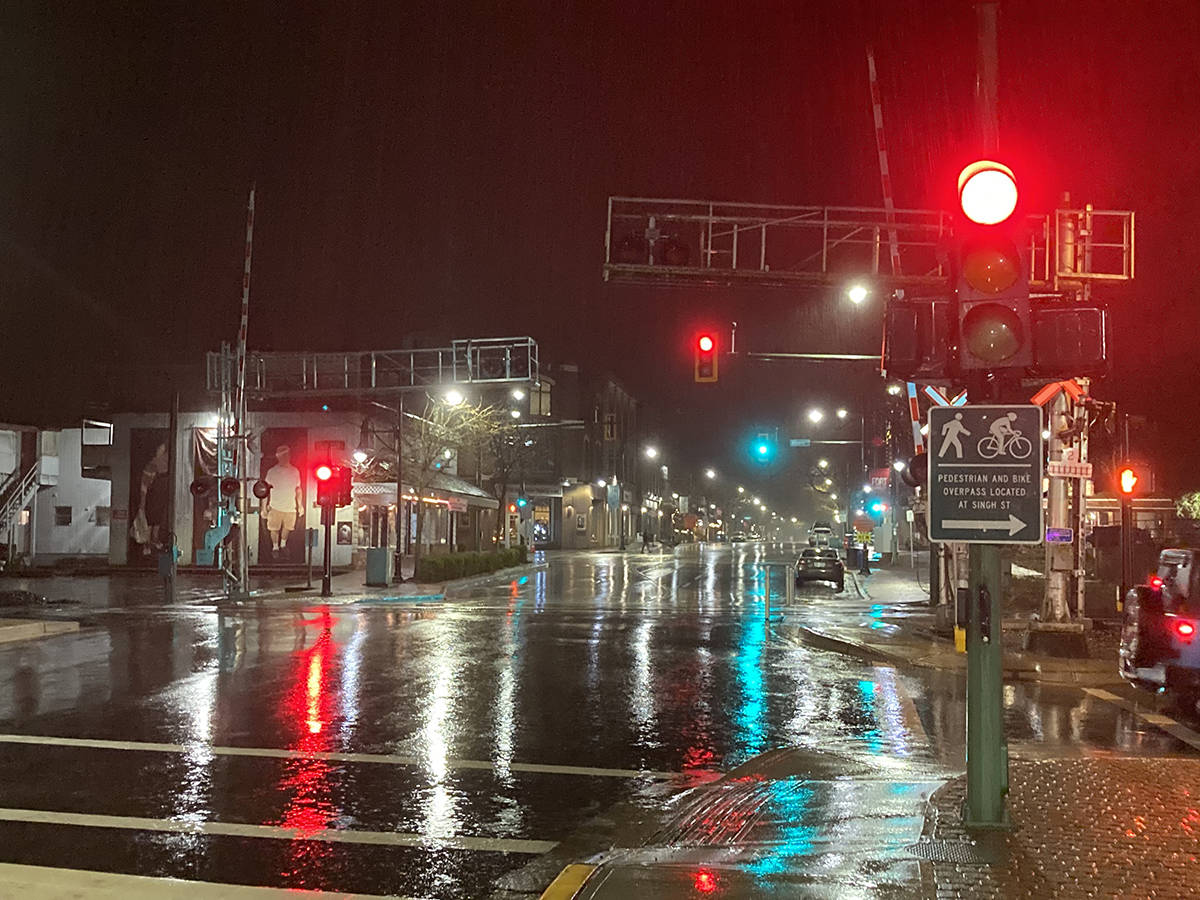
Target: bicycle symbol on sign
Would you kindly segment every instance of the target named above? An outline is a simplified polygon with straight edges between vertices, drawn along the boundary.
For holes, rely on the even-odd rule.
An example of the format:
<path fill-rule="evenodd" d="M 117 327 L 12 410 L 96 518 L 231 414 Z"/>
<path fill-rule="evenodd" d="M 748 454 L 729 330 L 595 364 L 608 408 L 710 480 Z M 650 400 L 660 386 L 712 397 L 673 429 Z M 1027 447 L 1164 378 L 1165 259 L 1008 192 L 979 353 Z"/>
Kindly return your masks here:
<path fill-rule="evenodd" d="M 977 445 L 979 455 L 987 460 L 1006 455 L 1016 459 L 1026 459 L 1032 451 L 1032 445 L 1029 439 L 1023 436 L 1021 430 L 1014 430 L 1006 434 L 990 434 L 982 438 Z"/>

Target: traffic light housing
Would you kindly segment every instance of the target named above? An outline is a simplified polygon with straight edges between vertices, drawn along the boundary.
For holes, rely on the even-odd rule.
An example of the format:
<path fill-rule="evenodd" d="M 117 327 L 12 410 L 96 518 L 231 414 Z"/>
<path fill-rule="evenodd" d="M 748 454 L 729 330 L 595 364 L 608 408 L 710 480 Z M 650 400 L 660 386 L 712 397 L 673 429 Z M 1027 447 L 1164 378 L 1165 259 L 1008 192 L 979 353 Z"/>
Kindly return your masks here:
<path fill-rule="evenodd" d="M 352 484 L 353 470 L 351 466 L 341 466 L 336 468 L 336 485 L 335 506 L 342 507 L 350 506 L 352 502 Z"/>
<path fill-rule="evenodd" d="M 321 463 L 315 467 L 314 474 L 317 484 L 317 505 L 324 508 L 331 508 L 336 505 L 337 487 L 335 467 L 328 463 Z"/>
<path fill-rule="evenodd" d="M 1013 170 L 995 161 L 981 160 L 966 166 L 959 177 L 959 198 L 964 221 L 957 229 L 952 261 L 956 308 L 958 367 L 960 372 L 1026 368 L 1033 364 L 1033 333 L 1029 292 L 1029 257 L 1018 218 L 1014 219 L 1018 195 Z"/>
<path fill-rule="evenodd" d="M 711 383 L 718 381 L 718 364 L 717 357 L 718 349 L 716 335 L 706 332 L 697 336 L 694 346 L 694 379 L 696 383 Z"/>

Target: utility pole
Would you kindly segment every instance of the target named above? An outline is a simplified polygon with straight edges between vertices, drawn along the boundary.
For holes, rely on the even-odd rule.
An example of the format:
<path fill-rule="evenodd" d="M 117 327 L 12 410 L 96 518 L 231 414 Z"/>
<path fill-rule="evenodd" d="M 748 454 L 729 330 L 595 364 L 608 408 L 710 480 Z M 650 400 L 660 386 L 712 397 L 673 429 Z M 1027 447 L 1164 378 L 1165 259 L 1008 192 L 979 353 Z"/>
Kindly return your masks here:
<path fill-rule="evenodd" d="M 968 827 L 1001 828 L 1009 826 L 1006 802 L 1008 787 L 1008 763 L 1003 721 L 1002 619 L 1000 546 L 994 544 L 971 544 L 968 569 L 967 690 L 967 793 L 963 820 Z M 984 153 L 995 154 L 998 150 L 997 94 L 998 90 L 997 0 L 983 0 L 977 4 L 978 38 L 977 107 Z M 971 388 L 971 397 L 986 403 L 987 381 L 982 377 Z"/>
<path fill-rule="evenodd" d="M 1065 545 L 1047 542 L 1044 549 L 1046 588 L 1043 609 L 1043 619 L 1056 622 L 1065 622 L 1070 617 L 1067 598 L 1070 573 L 1063 566 Z M 1060 390 L 1049 403 L 1049 460 L 1054 462 L 1063 461 L 1067 445 L 1060 436 L 1060 432 L 1067 429 L 1071 423 L 1071 403 L 1066 391 Z M 1068 507 L 1068 479 L 1052 476 L 1049 480 L 1047 515 L 1049 527 L 1059 529 L 1069 527 L 1070 513 Z"/>
<path fill-rule="evenodd" d="M 168 524 L 168 531 L 164 556 L 162 560 L 164 584 L 164 602 L 169 605 L 174 603 L 176 595 L 176 582 L 178 553 L 176 528 L 177 514 L 177 470 L 179 415 L 179 393 L 176 389 L 173 393 L 169 421 L 168 452 L 168 465 L 166 475 L 168 487 L 166 520 Z"/>

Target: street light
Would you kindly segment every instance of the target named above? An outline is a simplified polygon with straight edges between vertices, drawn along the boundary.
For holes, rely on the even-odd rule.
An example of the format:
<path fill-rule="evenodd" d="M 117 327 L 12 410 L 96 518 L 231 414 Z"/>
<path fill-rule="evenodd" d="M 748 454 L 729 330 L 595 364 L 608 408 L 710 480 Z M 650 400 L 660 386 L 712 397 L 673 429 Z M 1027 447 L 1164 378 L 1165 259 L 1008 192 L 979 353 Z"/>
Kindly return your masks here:
<path fill-rule="evenodd" d="M 862 489 L 863 493 L 871 493 L 872 489 L 870 484 L 864 484 Z"/>
<path fill-rule="evenodd" d="M 864 285 L 858 284 L 853 284 L 847 291 L 847 296 L 854 304 L 861 304 L 867 297 L 869 293 L 868 289 Z"/>
<path fill-rule="evenodd" d="M 752 500 L 752 504 L 756 506 L 761 505 L 761 500 L 757 497 L 753 497 Z"/>
<path fill-rule="evenodd" d="M 514 419 L 518 419 L 521 417 L 521 413 L 518 409 L 514 409 L 510 411 L 510 416 Z"/>
<path fill-rule="evenodd" d="M 644 453 L 647 458 L 653 460 L 658 456 L 658 449 L 652 446 L 649 446 L 644 449 Z"/>
<path fill-rule="evenodd" d="M 906 463 L 902 460 L 896 460 L 893 464 L 894 471 L 901 472 L 906 468 Z"/>
<path fill-rule="evenodd" d="M 515 400 L 520 401 L 526 397 L 525 393 L 522 389 L 518 388 L 514 388 L 511 393 L 511 397 Z"/>
<path fill-rule="evenodd" d="M 826 469 L 829 465 L 829 461 L 826 459 L 820 459 L 818 462 L 818 466 L 822 469 Z"/>
<path fill-rule="evenodd" d="M 841 420 L 845 420 L 848 415 L 848 411 L 844 408 L 839 408 L 836 412 L 837 418 Z"/>
<path fill-rule="evenodd" d="M 887 393 L 892 396 L 899 396 L 903 390 L 902 386 L 896 383 L 888 384 Z"/>
<path fill-rule="evenodd" d="M 715 479 L 717 474 L 714 469 L 710 468 L 705 471 L 705 477 L 710 480 Z"/>
<path fill-rule="evenodd" d="M 832 493 L 829 495 L 831 499 L 832 500 L 836 501 L 838 499 L 838 495 L 836 493 Z"/>
<path fill-rule="evenodd" d="M 744 494 L 745 490 L 744 486 L 739 485 L 737 488 L 737 492 L 740 494 Z"/>
<path fill-rule="evenodd" d="M 826 487 L 831 486 L 833 483 L 831 479 L 827 478 L 823 480 Z"/>
<path fill-rule="evenodd" d="M 445 402 L 451 406 L 459 406 L 464 400 L 464 396 L 461 391 L 452 388 L 445 393 L 444 398 Z"/>
<path fill-rule="evenodd" d="M 810 409 L 807 414 L 807 418 L 814 424 L 820 423 L 823 419 L 824 415 L 822 411 L 818 409 Z"/>
<path fill-rule="evenodd" d="M 362 449 L 358 449 L 353 452 L 352 456 L 355 463 L 361 465 L 368 459 L 368 453 Z"/>

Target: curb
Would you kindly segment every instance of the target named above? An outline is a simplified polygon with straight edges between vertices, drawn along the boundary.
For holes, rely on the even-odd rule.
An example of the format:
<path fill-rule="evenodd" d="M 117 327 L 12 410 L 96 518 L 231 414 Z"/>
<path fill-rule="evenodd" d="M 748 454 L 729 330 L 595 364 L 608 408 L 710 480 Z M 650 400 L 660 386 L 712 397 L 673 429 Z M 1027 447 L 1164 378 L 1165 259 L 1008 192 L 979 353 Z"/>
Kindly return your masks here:
<path fill-rule="evenodd" d="M 797 626 L 806 643 L 869 662 L 885 664 L 899 668 L 920 668 L 944 671 L 964 671 L 966 667 L 966 656 L 955 654 L 953 664 L 940 664 L 932 657 L 907 657 L 885 651 L 871 645 L 832 635 L 803 626 Z M 1007 681 L 1030 682 L 1090 687 L 1123 683 L 1114 667 L 1112 674 L 1096 672 L 1044 671 L 1038 669 L 1003 667 L 1002 678 Z"/>
<path fill-rule="evenodd" d="M 581 863 L 574 863 L 566 865 L 540 896 L 540 900 L 569 900 L 577 895 L 598 867 L 596 865 Z"/>

